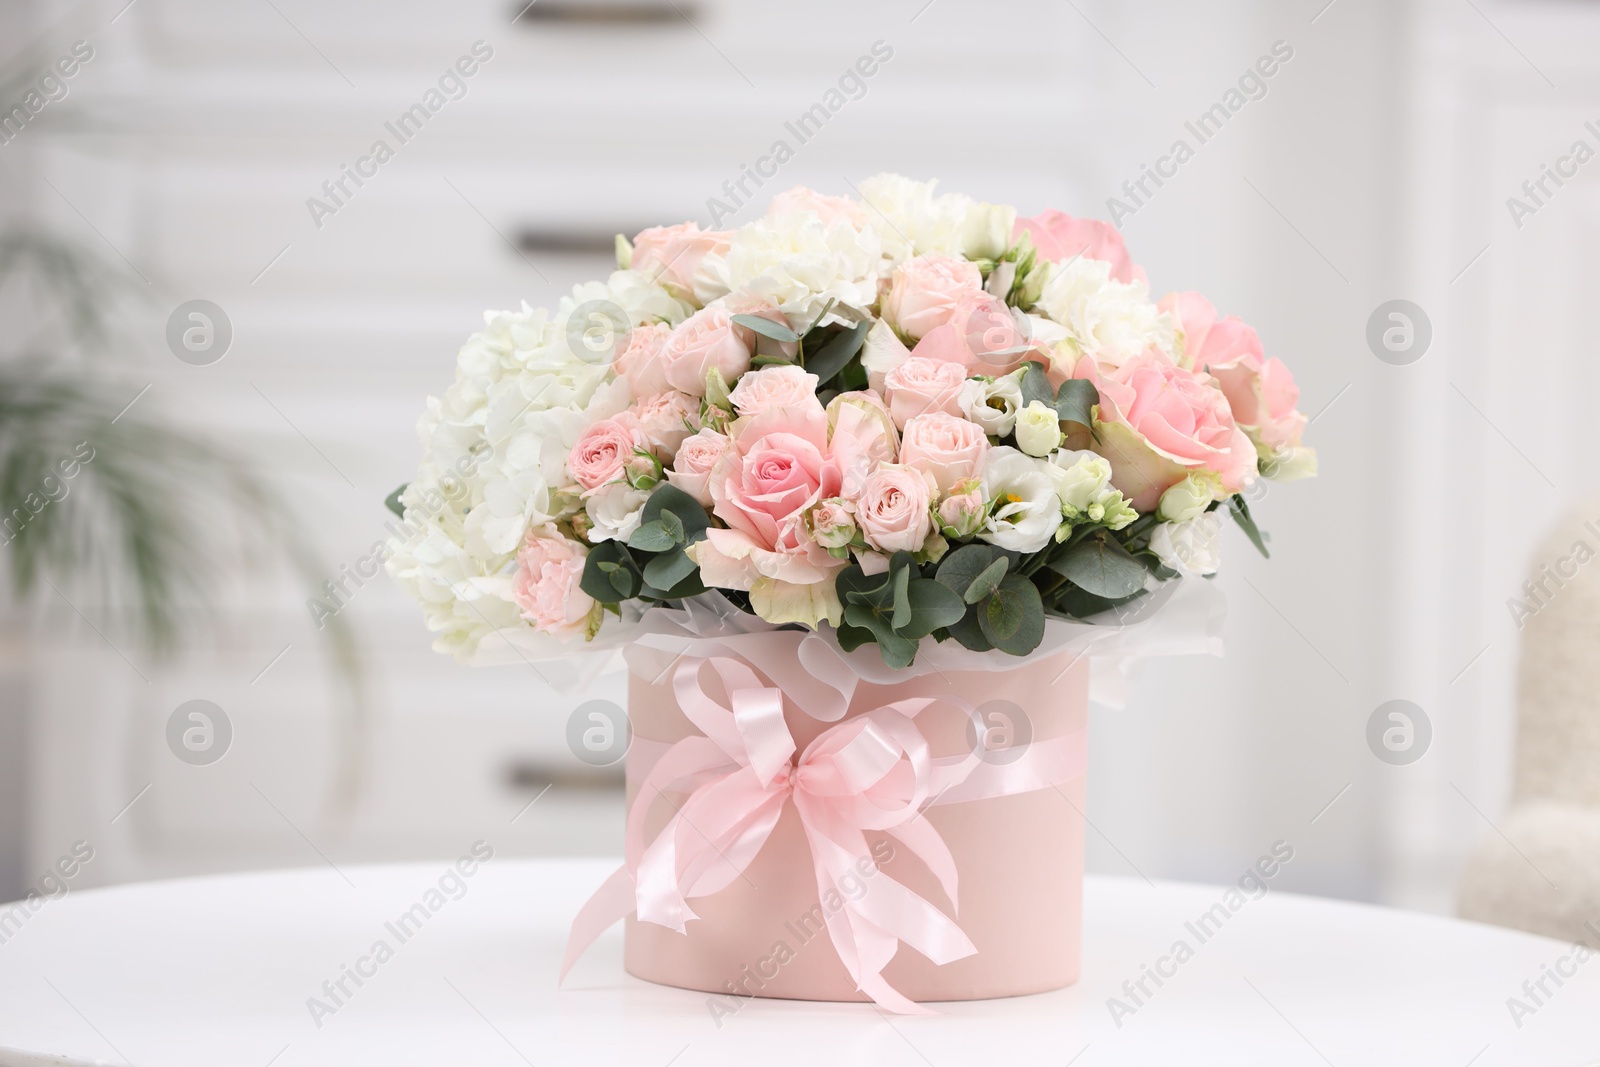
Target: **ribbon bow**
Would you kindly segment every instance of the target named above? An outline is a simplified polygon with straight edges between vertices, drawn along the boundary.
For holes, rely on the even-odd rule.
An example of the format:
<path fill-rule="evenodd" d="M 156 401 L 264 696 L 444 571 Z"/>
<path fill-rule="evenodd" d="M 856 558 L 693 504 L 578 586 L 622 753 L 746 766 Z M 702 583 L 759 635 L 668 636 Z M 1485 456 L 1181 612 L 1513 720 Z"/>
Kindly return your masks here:
<path fill-rule="evenodd" d="M 935 759 L 914 718 L 941 700 L 975 716 L 965 702 L 954 698 L 908 697 L 829 727 L 799 754 L 783 716 L 783 691 L 768 686 L 740 658 L 685 658 L 674 672 L 673 687 L 681 711 L 703 734 L 674 743 L 647 773 L 627 818 L 625 862 L 582 908 L 573 922 L 561 978 L 603 930 L 630 914 L 681 932 L 695 915 L 689 900 L 717 893 L 742 876 L 770 836 L 786 803 L 793 801 L 812 854 L 819 899 L 833 891 L 844 906 L 823 911 L 832 944 L 858 988 L 881 1006 L 906 1014 L 932 1013 L 896 991 L 881 974 L 903 941 L 940 965 L 978 951 L 957 924 L 930 902 L 883 872 L 864 882 L 855 876 L 861 859 L 875 864 L 864 831 L 885 831 L 917 856 L 936 878 L 954 908 L 959 898 L 954 856 L 922 811 L 931 801 L 975 799 L 1040 788 L 1082 772 L 1082 738 L 1068 737 L 1045 747 L 1042 759 L 969 783 L 979 762 L 976 754 Z M 646 845 L 644 819 L 655 798 L 669 790 L 689 793 L 665 827 Z M 730 706 L 719 704 L 700 685 L 701 670 L 708 664 L 722 679 Z M 839 882 L 849 875 L 855 892 L 840 892 Z"/>

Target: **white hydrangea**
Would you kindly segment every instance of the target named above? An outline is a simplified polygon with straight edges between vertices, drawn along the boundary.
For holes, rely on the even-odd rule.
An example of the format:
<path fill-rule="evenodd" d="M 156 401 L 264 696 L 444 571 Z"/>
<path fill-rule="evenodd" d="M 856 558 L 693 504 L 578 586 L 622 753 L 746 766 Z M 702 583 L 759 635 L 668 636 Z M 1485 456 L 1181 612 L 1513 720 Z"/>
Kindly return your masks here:
<path fill-rule="evenodd" d="M 1175 347 L 1176 323 L 1171 315 L 1161 311 L 1149 298 L 1147 286 L 1143 282 L 1122 283 L 1111 280 L 1109 262 L 1079 257 L 1060 263 L 1052 263 L 1036 307 L 1066 330 L 1065 346 L 1071 358 L 1089 352 L 1103 365 L 1116 366 L 1154 346 L 1171 357 Z"/>
<path fill-rule="evenodd" d="M 756 220 L 733 232 L 728 252 L 718 267 L 725 288 L 740 297 L 767 303 L 779 308 L 798 329 L 810 325 L 831 300 L 837 305 L 823 323 L 852 321 L 840 312 L 843 308 L 865 309 L 876 303 L 883 250 L 878 233 L 870 228 L 860 231 L 841 219 L 826 226 L 814 214 L 792 213 Z"/>
<path fill-rule="evenodd" d="M 879 174 L 861 182 L 858 190 L 867 206 L 868 225 L 878 232 L 889 259 L 888 268 L 911 256 L 938 253 L 979 258 L 997 258 L 1008 248 L 1017 213 L 1014 207 L 983 203 L 961 194 L 934 195 L 936 181 L 919 182 L 894 174 Z"/>
<path fill-rule="evenodd" d="M 516 554 L 529 525 L 559 520 L 577 512 L 582 504 L 565 462 L 572 446 L 589 423 L 620 411 L 629 401 L 625 383 L 612 381 L 607 344 L 595 345 L 592 330 L 627 325 L 682 321 L 693 309 L 636 271 L 617 271 L 605 281 L 580 285 L 560 301 L 555 314 L 523 305 L 519 311 L 485 312 L 485 328 L 469 337 L 458 352 L 456 379 L 440 398 L 430 398 L 417 427 L 424 455 L 417 475 L 401 496 L 405 520 L 391 529 L 387 570 L 422 606 L 437 649 L 469 660 L 489 632 L 524 626 L 510 593 Z"/>

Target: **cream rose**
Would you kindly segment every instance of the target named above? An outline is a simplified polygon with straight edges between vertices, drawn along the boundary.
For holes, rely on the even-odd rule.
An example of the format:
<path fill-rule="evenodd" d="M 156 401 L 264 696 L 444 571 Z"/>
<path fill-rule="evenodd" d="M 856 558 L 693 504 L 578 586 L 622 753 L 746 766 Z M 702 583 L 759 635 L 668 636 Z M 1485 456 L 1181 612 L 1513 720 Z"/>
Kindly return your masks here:
<path fill-rule="evenodd" d="M 675 456 L 671 469 L 666 472 L 668 482 L 693 497 L 704 506 L 710 507 L 712 502 L 708 486 L 709 478 L 717 463 L 731 443 L 726 436 L 703 427 L 699 432 L 684 439 Z"/>
<path fill-rule="evenodd" d="M 935 488 L 930 475 L 900 465 L 886 465 L 869 475 L 855 504 L 856 520 L 864 537 L 869 544 L 885 553 L 920 550 L 932 532 L 931 504 Z"/>
<path fill-rule="evenodd" d="M 783 408 L 809 403 L 814 399 L 819 381 L 817 375 L 809 373 L 800 367 L 791 365 L 773 365 L 745 374 L 730 392 L 730 400 L 739 416 L 753 416 L 775 408 Z"/>
<path fill-rule="evenodd" d="M 960 364 L 940 362 L 913 356 L 885 375 L 885 392 L 890 413 L 897 427 L 903 428 L 909 420 L 920 415 L 941 411 L 953 414 L 960 414 L 959 401 L 960 391 L 966 379 L 965 371 Z"/>
<path fill-rule="evenodd" d="M 941 411 L 915 417 L 907 421 L 902 439 L 900 459 L 902 464 L 930 474 L 940 492 L 948 494 L 960 483 L 979 476 L 990 444 L 982 428 L 969 420 Z"/>
<path fill-rule="evenodd" d="M 952 256 L 928 255 L 915 257 L 904 262 L 892 272 L 889 292 L 882 301 L 883 319 L 896 328 L 900 334 L 915 340 L 948 323 L 962 299 L 982 292 L 982 277 L 977 264 Z"/>

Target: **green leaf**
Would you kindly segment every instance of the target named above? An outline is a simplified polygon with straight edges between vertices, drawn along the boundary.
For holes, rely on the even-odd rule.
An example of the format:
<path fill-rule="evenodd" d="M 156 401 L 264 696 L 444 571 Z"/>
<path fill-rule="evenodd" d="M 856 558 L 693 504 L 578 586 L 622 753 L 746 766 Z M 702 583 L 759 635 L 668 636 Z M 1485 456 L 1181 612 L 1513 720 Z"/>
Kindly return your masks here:
<path fill-rule="evenodd" d="M 1088 592 L 1109 599 L 1118 599 L 1138 593 L 1144 586 L 1148 573 L 1145 567 L 1112 538 L 1096 537 L 1074 546 L 1048 564 L 1049 568 Z"/>
<path fill-rule="evenodd" d="M 1028 578 L 1015 574 L 1008 574 L 991 598 L 976 607 L 977 619 L 984 635 L 999 649 L 1013 655 L 1026 655 L 1038 646 L 1044 635 L 1045 616 L 1042 601 L 1037 588 Z"/>
<path fill-rule="evenodd" d="M 1024 407 L 1036 400 L 1054 407 L 1056 396 L 1050 385 L 1042 364 L 1030 361 L 1024 365 L 1020 383 Z"/>
<path fill-rule="evenodd" d="M 1058 617 L 1075 620 L 1086 619 L 1133 603 L 1150 594 L 1144 591 L 1129 597 L 1117 599 L 1109 599 L 1097 596 L 1069 584 L 1057 596 L 1047 613 Z"/>
<path fill-rule="evenodd" d="M 409 484 L 405 483 L 401 485 L 385 499 L 384 504 L 394 515 L 403 519 L 404 515 L 404 508 L 401 502 L 401 497 Z"/>
<path fill-rule="evenodd" d="M 669 534 L 675 531 L 670 523 L 675 521 L 681 529 L 681 536 L 674 533 L 676 544 L 691 544 L 703 539 L 710 525 L 710 520 L 703 507 L 692 496 L 669 483 L 664 482 L 654 489 L 641 511 L 641 523 L 661 522 Z"/>
<path fill-rule="evenodd" d="M 839 643 L 842 649 L 848 653 L 866 644 L 875 642 L 875 636 L 870 629 L 846 624 L 841 625 L 836 632 Z"/>
<path fill-rule="evenodd" d="M 820 384 L 825 384 L 841 372 L 862 347 L 872 323 L 870 318 L 837 334 L 815 354 L 807 358 L 805 365 L 807 370 L 817 375 Z"/>
<path fill-rule="evenodd" d="M 870 631 L 885 663 L 893 667 L 903 667 L 909 665 L 914 658 L 918 645 L 918 641 L 896 634 L 885 615 L 865 605 L 856 604 L 845 607 L 844 621 L 851 626 Z"/>
<path fill-rule="evenodd" d="M 697 564 L 681 549 L 675 549 L 652 558 L 644 567 L 642 574 L 644 581 L 654 588 L 661 590 L 669 590 L 697 571 Z"/>
<path fill-rule="evenodd" d="M 800 337 L 788 326 L 760 316 L 748 314 L 739 314 L 731 317 L 734 323 L 752 330 L 757 333 L 781 343 L 792 343 L 800 341 Z"/>
<path fill-rule="evenodd" d="M 648 584 L 641 590 L 640 596 L 662 601 L 679 600 L 704 593 L 706 589 L 697 570 L 677 584 L 665 589 Z"/>
<path fill-rule="evenodd" d="M 893 571 L 891 582 L 892 602 L 891 626 L 896 632 L 901 631 L 911 620 L 911 606 L 909 597 L 910 567 L 901 567 Z"/>
<path fill-rule="evenodd" d="M 683 521 L 672 511 L 664 509 L 658 521 L 665 531 L 672 539 L 674 544 L 683 544 L 686 539 L 686 533 Z"/>
<path fill-rule="evenodd" d="M 939 563 L 935 579 L 963 598 L 977 578 L 998 561 L 1004 562 L 1005 558 L 999 549 L 983 543 L 972 543 L 955 549 L 947 554 Z"/>
<path fill-rule="evenodd" d="M 909 620 L 895 628 L 899 635 L 914 640 L 926 636 L 936 630 L 959 622 L 966 614 L 966 606 L 960 597 L 947 587 L 934 579 L 919 578 L 909 582 L 907 592 Z"/>
<path fill-rule="evenodd" d="M 995 647 L 985 635 L 979 622 L 977 609 L 969 609 L 962 619 L 947 626 L 951 636 L 965 648 L 975 651 L 988 651 Z"/>
<path fill-rule="evenodd" d="M 1263 557 L 1269 557 L 1270 555 L 1265 543 L 1265 535 L 1260 531 L 1251 515 L 1247 504 L 1242 497 L 1237 494 L 1228 498 L 1228 505 L 1234 519 Z"/>
<path fill-rule="evenodd" d="M 967 605 L 976 604 L 993 594 L 1000 584 L 1008 569 L 1009 561 L 1002 557 L 997 559 L 980 573 L 961 596 L 961 600 Z"/>
<path fill-rule="evenodd" d="M 887 572 L 868 576 L 860 566 L 854 564 L 841 570 L 836 579 L 836 591 L 842 603 L 867 605 L 886 610 L 892 609 L 892 592 L 890 588 L 890 576 Z"/>
<path fill-rule="evenodd" d="M 838 301 L 834 298 L 830 298 L 819 313 L 815 316 L 811 322 L 804 331 L 800 331 L 803 339 L 809 337 L 812 332 L 817 329 L 818 325 L 827 315 Z"/>
<path fill-rule="evenodd" d="M 1076 423 L 1092 429 L 1092 409 L 1099 401 L 1098 390 L 1088 379 L 1069 379 L 1062 384 L 1054 402 L 1055 407 L 1061 420 Z"/>
<path fill-rule="evenodd" d="M 624 545 L 614 540 L 600 543 L 589 551 L 579 587 L 594 600 L 604 603 L 613 603 L 630 598 L 638 593 L 638 578 L 632 559 Z"/>
<path fill-rule="evenodd" d="M 629 547 L 650 552 L 664 552 L 674 547 L 676 543 L 662 521 L 644 522 L 629 536 L 627 543 Z"/>

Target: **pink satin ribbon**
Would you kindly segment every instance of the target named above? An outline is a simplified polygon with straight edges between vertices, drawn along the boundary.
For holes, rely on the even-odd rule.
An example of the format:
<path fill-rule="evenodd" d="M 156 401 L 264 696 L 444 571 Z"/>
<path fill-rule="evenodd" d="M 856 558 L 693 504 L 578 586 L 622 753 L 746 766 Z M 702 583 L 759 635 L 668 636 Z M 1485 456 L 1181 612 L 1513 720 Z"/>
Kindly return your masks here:
<path fill-rule="evenodd" d="M 941 966 L 978 951 L 956 923 L 933 904 L 884 873 L 863 882 L 854 875 L 859 860 L 875 863 L 864 830 L 884 831 L 926 864 L 955 908 L 959 897 L 956 864 L 944 840 L 922 814 L 925 807 L 1032 791 L 1068 781 L 1084 772 L 1084 738 L 1081 732 L 1029 745 L 1012 763 L 985 763 L 976 754 L 934 758 L 915 718 L 941 701 L 975 718 L 975 710 L 957 697 L 920 697 L 897 700 L 828 728 L 799 755 L 783 715 L 783 691 L 766 685 L 741 658 L 685 658 L 673 674 L 678 707 L 703 736 L 682 739 L 653 758 L 627 818 L 625 862 L 584 905 L 572 923 L 561 979 L 604 930 L 630 914 L 684 933 L 694 914 L 689 900 L 717 893 L 743 874 L 767 841 L 786 803 L 793 802 L 811 849 L 819 900 L 832 889 L 846 905 L 824 914 L 832 944 L 858 988 L 882 1007 L 905 1014 L 933 1014 L 892 988 L 881 974 L 903 941 Z M 647 845 L 643 826 L 651 803 L 668 792 L 688 794 L 662 831 Z M 699 684 L 707 665 L 721 677 L 730 707 L 716 702 Z M 839 891 L 839 881 L 848 875 L 856 895 Z"/>

